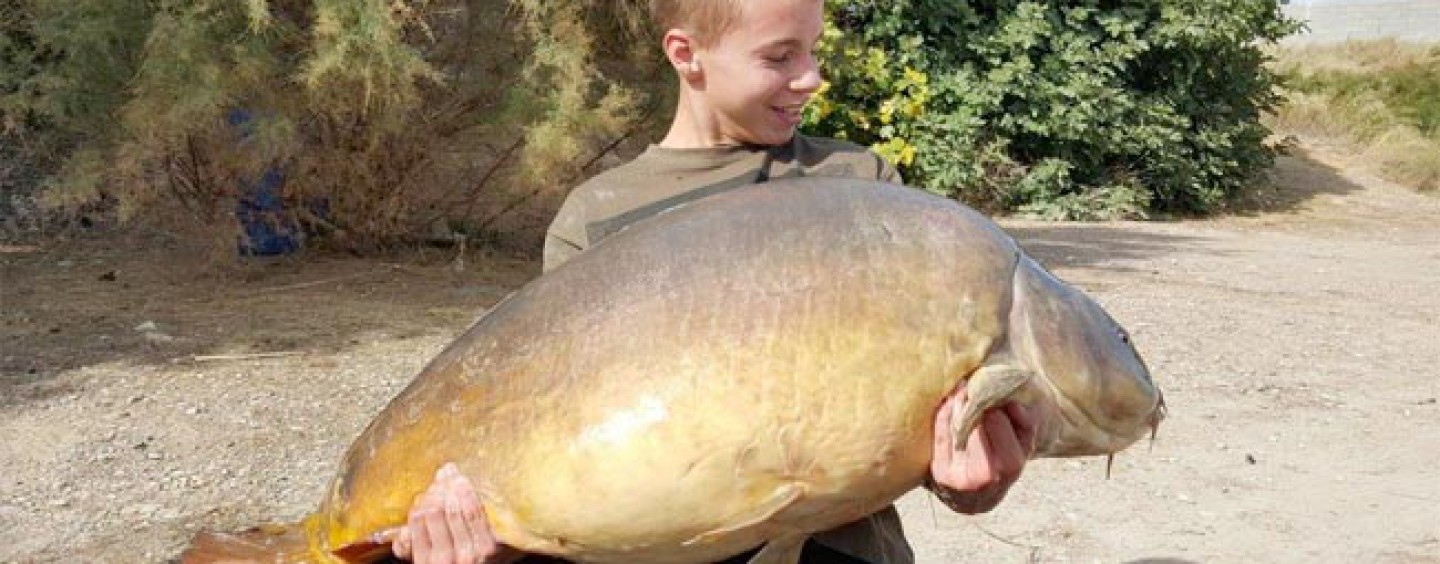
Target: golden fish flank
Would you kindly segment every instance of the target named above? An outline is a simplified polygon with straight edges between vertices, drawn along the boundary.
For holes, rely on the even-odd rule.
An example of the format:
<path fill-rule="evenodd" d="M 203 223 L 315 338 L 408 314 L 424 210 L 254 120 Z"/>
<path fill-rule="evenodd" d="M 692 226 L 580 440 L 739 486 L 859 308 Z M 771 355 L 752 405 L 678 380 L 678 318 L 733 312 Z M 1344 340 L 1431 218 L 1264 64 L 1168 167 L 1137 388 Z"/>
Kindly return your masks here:
<path fill-rule="evenodd" d="M 270 536 L 268 551 L 308 545 L 308 559 L 325 562 L 339 555 L 363 560 L 388 548 L 373 536 L 403 523 L 410 503 L 444 461 L 454 461 L 475 483 L 498 538 L 523 550 L 587 562 L 713 562 L 766 543 L 762 558 L 785 563 L 807 536 L 875 512 L 920 483 L 928 470 L 935 410 L 959 383 L 966 382 L 971 408 L 953 418 L 963 438 L 985 407 L 1013 398 L 1042 412 L 1036 456 L 1097 455 L 1121 450 L 1155 427 L 1162 415 L 1160 394 L 1123 331 L 1094 301 L 1045 272 L 988 219 L 953 202 L 908 189 L 851 178 L 778 180 L 709 197 L 635 224 L 508 297 L 438 356 L 356 439 L 329 494 L 303 531 Z M 200 536 L 191 555 L 226 546 L 221 535 Z"/>

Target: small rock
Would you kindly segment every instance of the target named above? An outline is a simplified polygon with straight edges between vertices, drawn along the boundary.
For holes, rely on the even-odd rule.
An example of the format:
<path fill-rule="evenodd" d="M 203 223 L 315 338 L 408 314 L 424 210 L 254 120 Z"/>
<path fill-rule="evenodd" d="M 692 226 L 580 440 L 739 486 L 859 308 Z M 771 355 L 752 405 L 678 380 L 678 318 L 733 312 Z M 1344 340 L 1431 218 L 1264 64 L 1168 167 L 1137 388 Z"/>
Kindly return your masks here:
<path fill-rule="evenodd" d="M 159 342 L 166 343 L 176 341 L 175 337 L 159 332 L 146 332 L 145 335 L 146 339 L 155 342 Z"/>
<path fill-rule="evenodd" d="M 23 508 L 17 505 L 0 504 L 0 523 L 17 522 L 24 516 L 25 512 Z"/>
<path fill-rule="evenodd" d="M 1249 464 L 1253 465 L 1257 463 L 1256 458 L 1250 454 L 1245 454 L 1245 461 Z"/>
<path fill-rule="evenodd" d="M 111 270 L 99 276 L 97 280 L 103 281 L 112 282 L 117 279 L 117 271 Z"/>
<path fill-rule="evenodd" d="M 153 321 L 146 321 L 134 327 L 134 330 L 141 332 L 151 332 L 158 331 L 159 329 L 158 325 Z"/>

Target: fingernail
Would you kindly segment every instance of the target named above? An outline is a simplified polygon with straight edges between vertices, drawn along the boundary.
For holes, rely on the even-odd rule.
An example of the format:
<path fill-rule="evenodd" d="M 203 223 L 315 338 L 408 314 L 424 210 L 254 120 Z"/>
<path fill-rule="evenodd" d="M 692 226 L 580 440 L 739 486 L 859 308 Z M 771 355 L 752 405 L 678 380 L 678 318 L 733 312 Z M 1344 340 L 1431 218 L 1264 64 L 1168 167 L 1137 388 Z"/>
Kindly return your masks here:
<path fill-rule="evenodd" d="M 370 540 L 375 543 L 380 544 L 399 542 L 404 538 L 403 531 L 405 531 L 405 527 L 395 527 L 380 531 L 371 535 Z"/>
<path fill-rule="evenodd" d="M 458 471 L 458 470 L 453 463 L 446 463 L 440 467 L 436 474 L 436 478 L 448 478 L 454 476 Z"/>

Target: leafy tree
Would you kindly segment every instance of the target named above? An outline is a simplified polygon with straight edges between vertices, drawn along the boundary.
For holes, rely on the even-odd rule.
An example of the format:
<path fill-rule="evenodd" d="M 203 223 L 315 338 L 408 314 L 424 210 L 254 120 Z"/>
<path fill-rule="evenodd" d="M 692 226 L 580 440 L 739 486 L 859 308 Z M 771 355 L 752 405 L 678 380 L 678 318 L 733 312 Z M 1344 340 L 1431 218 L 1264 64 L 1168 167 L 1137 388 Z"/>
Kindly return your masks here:
<path fill-rule="evenodd" d="M 494 217 L 481 212 L 476 201 L 525 197 L 574 182 L 585 164 L 628 132 L 648 98 L 602 71 L 593 51 L 594 37 L 634 26 L 616 18 L 589 19 L 600 7 L 554 8 L 545 4 L 489 0 L 153 0 L 146 2 L 111 2 L 104 0 L 3 0 L 21 17 L 12 21 L 21 43 L 0 45 L 6 57 L 0 80 L 7 88 L 0 110 L 8 122 L 36 122 L 65 158 L 43 195 L 54 206 L 73 207 L 103 199 L 115 201 L 122 218 L 166 219 L 211 230 L 223 225 L 222 241 L 235 235 L 235 203 L 247 196 L 245 186 L 269 169 L 283 171 L 287 218 L 326 233 L 345 247 L 362 250 L 427 234 L 436 225 L 481 227 Z"/>
<path fill-rule="evenodd" d="M 497 214 L 480 210 L 481 199 L 504 211 L 533 196 L 553 197 L 596 168 L 597 158 L 628 137 L 658 126 L 674 95 L 641 0 L 143 0 L 0 0 L 5 34 L 0 42 L 0 123 L 9 134 L 25 131 L 26 150 L 53 170 L 43 198 L 61 209 L 109 201 L 122 217 L 183 222 L 234 240 L 236 204 L 265 170 L 283 171 L 287 220 L 303 223 L 348 248 L 362 250 L 419 237 L 438 225 L 473 232 L 494 229 Z M 912 184 L 995 211 L 1015 210 L 1048 217 L 1105 218 L 1213 210 L 1242 190 L 1271 160 L 1258 117 L 1277 102 L 1260 47 L 1295 30 L 1271 0 L 825 0 L 830 17 L 821 53 L 829 81 L 807 112 L 807 131 L 869 144 L 898 163 Z"/>
<path fill-rule="evenodd" d="M 1077 0 L 1061 1 L 827 0 L 831 16 L 822 54 L 830 83 L 807 116 L 812 131 L 872 145 L 897 162 L 913 184 L 993 210 L 1014 210 L 1052 218 L 1106 218 L 1144 216 L 1150 212 L 1203 212 L 1213 210 L 1245 188 L 1272 161 L 1259 115 L 1278 102 L 1260 47 L 1297 30 L 1297 24 L 1284 18 L 1273 0 Z"/>

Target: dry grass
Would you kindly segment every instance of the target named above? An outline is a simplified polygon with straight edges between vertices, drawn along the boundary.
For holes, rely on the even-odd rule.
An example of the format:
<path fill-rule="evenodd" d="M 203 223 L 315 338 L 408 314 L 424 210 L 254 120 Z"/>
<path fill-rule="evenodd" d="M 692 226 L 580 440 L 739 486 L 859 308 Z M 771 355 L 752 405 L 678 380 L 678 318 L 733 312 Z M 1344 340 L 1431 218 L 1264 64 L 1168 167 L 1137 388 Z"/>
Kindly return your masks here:
<path fill-rule="evenodd" d="M 1312 44 L 1274 49 L 1271 54 L 1275 57 L 1275 65 L 1281 70 L 1298 67 L 1311 72 L 1324 71 L 1337 71 L 1368 74 L 1415 64 L 1433 64 L 1440 55 L 1440 45 L 1389 40 L 1353 41 L 1335 44 Z"/>
<path fill-rule="evenodd" d="M 1272 54 L 1276 59 L 1272 66 L 1285 78 L 1287 102 L 1268 121 L 1278 134 L 1317 138 L 1349 148 L 1364 167 L 1385 178 L 1423 191 L 1440 192 L 1440 44 L 1419 44 L 1390 41 L 1373 41 L 1276 49 Z"/>

